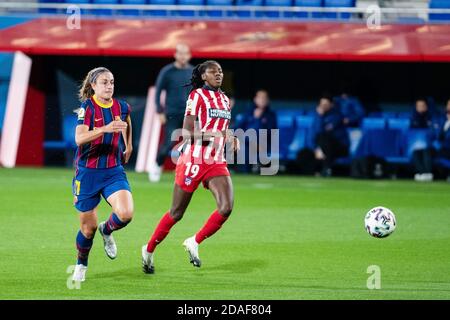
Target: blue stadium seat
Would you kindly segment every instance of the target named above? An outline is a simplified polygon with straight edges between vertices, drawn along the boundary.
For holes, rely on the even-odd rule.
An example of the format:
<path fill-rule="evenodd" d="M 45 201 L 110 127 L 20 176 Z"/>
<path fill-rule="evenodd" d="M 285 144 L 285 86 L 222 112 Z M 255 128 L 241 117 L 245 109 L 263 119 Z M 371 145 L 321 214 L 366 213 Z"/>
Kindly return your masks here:
<path fill-rule="evenodd" d="M 322 7 L 322 4 L 323 0 L 294 0 L 294 6 L 301 7 Z M 313 18 L 317 19 L 322 17 L 322 13 L 320 12 L 301 12 L 295 12 L 294 16 L 300 18 Z"/>
<path fill-rule="evenodd" d="M 92 4 L 106 5 L 111 4 L 115 5 L 119 4 L 119 0 L 92 0 Z M 97 15 L 112 15 L 113 11 L 114 10 L 108 9 L 93 9 L 92 12 Z"/>
<path fill-rule="evenodd" d="M 305 148 L 312 148 L 311 128 L 314 120 L 312 116 L 306 116 L 300 115 L 295 117 L 295 133 L 291 143 L 288 145 L 287 159 L 291 160 L 295 160 L 299 151 Z"/>
<path fill-rule="evenodd" d="M 349 156 L 347 157 L 343 157 L 336 159 L 334 163 L 340 165 L 350 165 L 353 159 L 357 156 L 358 156 L 359 147 L 363 136 L 362 130 L 358 128 L 348 128 L 347 130 L 349 138 L 350 143 L 349 152 Z"/>
<path fill-rule="evenodd" d="M 377 156 L 385 159 L 389 162 L 393 162 L 397 163 L 402 162 L 406 162 L 404 156 L 404 135 L 399 130 L 379 129 L 371 129 L 373 130 L 364 131 L 358 153 L 363 156 Z"/>
<path fill-rule="evenodd" d="M 3 81 L 9 81 L 11 73 L 14 56 L 14 54 L 10 53 L 0 53 L 0 82 Z"/>
<path fill-rule="evenodd" d="M 41 13 L 48 13 L 50 14 L 57 13 L 58 10 L 56 9 L 44 8 L 40 8 L 39 11 Z M 64 3 L 67 1 L 63 0 L 40 0 L 37 2 L 42 3 Z"/>
<path fill-rule="evenodd" d="M 125 5 L 143 5 L 147 4 L 147 0 L 121 0 L 121 3 Z M 140 10 L 133 10 L 135 9 L 129 10 L 129 9 L 127 10 L 119 10 L 120 14 L 136 16 L 140 14 Z"/>
<path fill-rule="evenodd" d="M 70 4 L 91 4 L 92 2 L 92 0 L 63 0 L 63 2 Z M 81 14 L 89 14 L 90 12 L 90 10 L 86 9 L 81 9 Z"/>
<path fill-rule="evenodd" d="M 71 115 L 64 116 L 62 127 L 62 140 L 48 141 L 44 141 L 44 149 L 55 149 L 68 150 L 72 150 L 76 148 L 75 139 L 75 129 L 77 125 L 77 118 L 75 114 Z"/>
<path fill-rule="evenodd" d="M 398 116 L 398 113 L 394 111 L 384 111 L 380 113 L 380 116 L 386 119 L 395 118 L 399 117 Z"/>
<path fill-rule="evenodd" d="M 262 0 L 236 0 L 236 6 L 240 7 L 251 6 L 262 6 L 264 1 Z M 236 11 L 236 16 L 241 17 L 252 17 L 252 14 L 250 10 L 248 11 Z M 259 17 L 263 16 L 262 12 L 257 11 L 254 16 L 257 17 Z"/>
<path fill-rule="evenodd" d="M 196 6 L 205 4 L 205 0 L 178 0 L 178 5 L 196 5 Z M 195 11 L 191 10 L 181 10 L 177 13 L 181 16 L 185 16 L 190 17 L 195 16 Z M 200 15 L 204 13 L 200 12 Z"/>
<path fill-rule="evenodd" d="M 328 8 L 332 7 L 349 8 L 355 7 L 356 1 L 357 0 L 324 0 L 324 7 L 328 7 Z M 351 15 L 350 13 L 327 12 L 326 12 L 323 15 L 324 18 L 333 19 L 350 19 Z"/>
<path fill-rule="evenodd" d="M 412 155 L 415 150 L 420 150 L 425 149 L 431 147 L 432 141 L 431 132 L 426 129 L 410 129 L 406 134 L 406 142 L 405 155 L 408 159 L 412 160 Z"/>
<path fill-rule="evenodd" d="M 233 0 L 206 0 L 206 4 L 212 6 L 232 6 L 233 4 Z M 226 13 L 220 10 L 213 10 L 207 12 L 207 15 L 211 17 L 219 17 L 226 16 Z"/>
<path fill-rule="evenodd" d="M 266 0 L 265 2 L 265 6 L 272 7 L 279 7 L 277 6 L 283 7 L 292 6 L 292 0 Z M 281 15 L 279 11 L 273 10 L 275 11 L 267 11 L 265 12 L 266 16 L 271 17 L 280 17 Z"/>
<path fill-rule="evenodd" d="M 386 120 L 383 118 L 364 118 L 361 126 L 363 130 L 369 130 L 380 129 L 384 129 L 386 125 Z"/>
<path fill-rule="evenodd" d="M 176 0 L 148 0 L 147 3 L 153 5 L 174 5 L 176 4 Z M 170 13 L 166 10 L 154 10 L 150 11 L 146 11 L 144 14 L 146 15 L 153 16 L 166 16 Z"/>
<path fill-rule="evenodd" d="M 287 159 L 288 151 L 290 145 L 294 137 L 295 132 L 294 119 L 293 113 L 289 111 L 285 112 L 281 111 L 277 111 L 277 124 L 279 131 L 280 138 L 279 151 L 279 156 L 281 160 Z"/>
<path fill-rule="evenodd" d="M 429 4 L 429 8 L 432 9 L 450 9 L 450 0 L 430 0 Z M 430 13 L 429 16 L 429 20 L 440 21 L 446 21 L 450 20 L 450 14 L 442 14 Z"/>
<path fill-rule="evenodd" d="M 0 81 L 0 133 L 3 124 L 4 114 L 6 109 L 6 105 L 8 92 L 9 86 L 9 82 L 4 81 Z"/>
<path fill-rule="evenodd" d="M 395 129 L 405 131 L 409 129 L 410 125 L 410 119 L 408 118 L 389 118 L 391 119 L 387 119 L 389 129 Z"/>

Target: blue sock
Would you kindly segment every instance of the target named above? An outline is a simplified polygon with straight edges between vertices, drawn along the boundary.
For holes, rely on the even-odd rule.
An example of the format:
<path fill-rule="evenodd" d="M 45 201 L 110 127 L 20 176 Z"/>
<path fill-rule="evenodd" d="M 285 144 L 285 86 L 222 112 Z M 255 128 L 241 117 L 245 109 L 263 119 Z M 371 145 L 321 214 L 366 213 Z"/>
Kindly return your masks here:
<path fill-rule="evenodd" d="M 89 239 L 88 239 L 82 234 L 81 230 L 80 230 L 77 235 L 76 240 L 76 244 L 78 252 L 78 257 L 77 264 L 82 264 L 86 266 L 88 265 L 88 255 L 93 243 L 93 238 Z"/>
<path fill-rule="evenodd" d="M 129 222 L 130 221 L 124 222 L 123 223 L 115 213 L 114 214 L 113 212 L 107 222 L 106 220 L 105 226 L 103 230 L 103 233 L 106 235 L 110 235 L 113 231 L 118 230 L 125 227 Z"/>

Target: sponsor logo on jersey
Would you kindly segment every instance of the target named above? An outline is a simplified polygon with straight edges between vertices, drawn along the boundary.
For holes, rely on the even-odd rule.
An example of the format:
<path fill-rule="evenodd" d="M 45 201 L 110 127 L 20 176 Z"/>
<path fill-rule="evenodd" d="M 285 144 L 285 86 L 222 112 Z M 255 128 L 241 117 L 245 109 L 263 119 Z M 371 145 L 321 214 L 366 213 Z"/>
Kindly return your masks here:
<path fill-rule="evenodd" d="M 227 110 L 215 109 L 208 109 L 209 117 L 212 118 L 220 118 L 230 120 L 231 118 L 231 112 Z"/>

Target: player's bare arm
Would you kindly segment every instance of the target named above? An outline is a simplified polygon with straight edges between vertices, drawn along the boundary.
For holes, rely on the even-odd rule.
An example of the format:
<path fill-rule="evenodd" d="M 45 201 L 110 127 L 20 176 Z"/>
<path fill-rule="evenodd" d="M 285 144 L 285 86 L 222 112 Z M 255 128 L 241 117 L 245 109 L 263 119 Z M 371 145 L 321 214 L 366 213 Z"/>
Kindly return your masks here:
<path fill-rule="evenodd" d="M 76 128 L 75 141 L 78 146 L 88 143 L 100 137 L 105 133 L 119 132 L 122 130 L 127 128 L 128 124 L 123 121 L 112 121 L 108 125 L 98 128 L 93 129 L 95 130 L 89 130 L 89 127 L 86 125 L 78 125 Z"/>

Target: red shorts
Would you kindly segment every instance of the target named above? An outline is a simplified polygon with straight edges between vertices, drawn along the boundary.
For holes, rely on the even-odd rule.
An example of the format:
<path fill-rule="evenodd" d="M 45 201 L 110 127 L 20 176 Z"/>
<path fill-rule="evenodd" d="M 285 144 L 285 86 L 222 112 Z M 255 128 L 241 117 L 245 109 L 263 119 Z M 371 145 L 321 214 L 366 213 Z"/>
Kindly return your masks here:
<path fill-rule="evenodd" d="M 201 182 L 206 189 L 208 188 L 207 182 L 213 177 L 222 176 L 230 176 L 230 174 L 226 162 L 218 163 L 198 163 L 198 161 L 193 161 L 192 157 L 190 153 L 187 153 L 180 156 L 176 165 L 175 182 L 182 189 L 187 192 L 192 193 L 196 190 Z"/>

